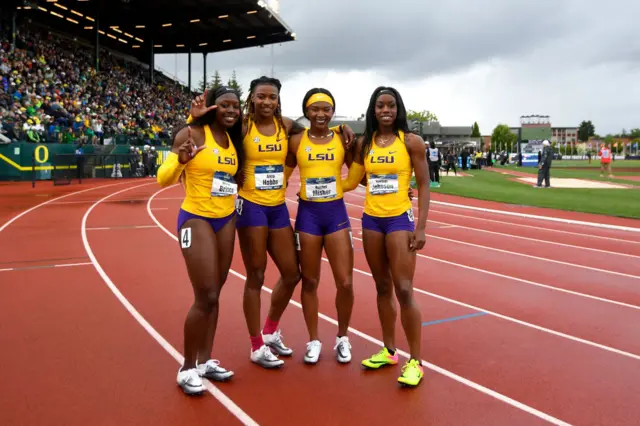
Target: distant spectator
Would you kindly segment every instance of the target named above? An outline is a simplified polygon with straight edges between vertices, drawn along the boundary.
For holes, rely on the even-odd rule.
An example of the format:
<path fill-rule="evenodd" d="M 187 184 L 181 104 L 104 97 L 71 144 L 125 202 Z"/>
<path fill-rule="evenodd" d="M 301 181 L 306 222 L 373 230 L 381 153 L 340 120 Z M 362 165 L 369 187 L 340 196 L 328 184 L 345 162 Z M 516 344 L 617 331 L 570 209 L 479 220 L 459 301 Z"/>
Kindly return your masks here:
<path fill-rule="evenodd" d="M 543 144 L 543 148 L 540 154 L 540 158 L 538 176 L 537 183 L 536 187 L 541 187 L 543 179 L 545 182 L 545 187 L 548 188 L 550 187 L 550 170 L 553 158 L 553 152 L 549 141 L 544 139 Z"/>
<path fill-rule="evenodd" d="M 608 173 L 608 177 L 611 178 L 613 177 L 611 166 L 612 155 L 612 151 L 604 144 L 602 144 L 599 154 L 600 158 L 600 171 L 601 169 L 600 177 L 604 177 L 605 169 Z"/>

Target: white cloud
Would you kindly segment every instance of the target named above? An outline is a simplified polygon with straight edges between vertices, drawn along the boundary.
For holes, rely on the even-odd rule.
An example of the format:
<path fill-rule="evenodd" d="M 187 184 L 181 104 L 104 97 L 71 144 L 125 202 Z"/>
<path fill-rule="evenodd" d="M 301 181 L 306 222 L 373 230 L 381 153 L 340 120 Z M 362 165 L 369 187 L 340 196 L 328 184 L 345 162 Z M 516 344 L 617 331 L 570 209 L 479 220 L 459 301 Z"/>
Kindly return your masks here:
<path fill-rule="evenodd" d="M 517 127 L 520 115 L 535 114 L 550 115 L 554 126 L 576 126 L 584 119 L 592 119 L 599 134 L 620 132 L 622 128 L 640 127 L 640 88 L 637 83 L 639 76 L 640 39 L 635 35 L 635 17 L 640 10 L 640 4 L 618 0 L 610 0 L 604 5 L 594 0 L 542 0 L 536 3 L 514 0 L 483 3 L 483 8 L 472 7 L 476 0 L 454 1 L 456 7 L 439 7 L 437 14 L 432 13 L 427 0 L 398 0 L 382 3 L 397 10 L 417 5 L 425 24 L 417 30 L 424 34 L 423 41 L 415 38 L 416 28 L 407 28 L 421 20 L 406 14 L 406 20 L 390 21 L 393 13 L 366 20 L 367 7 L 352 0 L 348 8 L 329 7 L 338 0 L 328 0 L 311 8 L 304 1 L 281 1 L 282 17 L 296 30 L 298 41 L 274 47 L 274 73 L 283 83 L 282 99 L 284 113 L 292 118 L 301 115 L 301 101 L 307 90 L 313 87 L 326 87 L 336 96 L 338 114 L 356 117 L 365 112 L 371 92 L 379 85 L 394 86 L 401 92 L 408 109 L 434 111 L 445 126 L 469 125 L 478 120 L 482 134 L 489 134 L 499 122 Z M 235 66 L 239 81 L 246 90 L 251 79 L 271 73 L 271 47 L 257 48 L 208 55 L 207 68 L 208 80 L 217 68 L 226 82 Z M 202 55 L 194 55 L 192 84 L 196 85 L 202 77 Z M 156 58 L 156 64 L 171 74 L 175 70 L 174 55 Z M 406 56 L 396 57 L 397 52 L 384 51 L 374 58 L 375 46 L 387 46 L 395 43 Z M 184 54 L 178 61 L 178 77 L 186 82 L 187 60 Z M 368 8 L 381 13 L 381 5 Z M 343 47 L 330 47 L 337 39 Z M 337 27 L 319 24 L 333 21 Z"/>

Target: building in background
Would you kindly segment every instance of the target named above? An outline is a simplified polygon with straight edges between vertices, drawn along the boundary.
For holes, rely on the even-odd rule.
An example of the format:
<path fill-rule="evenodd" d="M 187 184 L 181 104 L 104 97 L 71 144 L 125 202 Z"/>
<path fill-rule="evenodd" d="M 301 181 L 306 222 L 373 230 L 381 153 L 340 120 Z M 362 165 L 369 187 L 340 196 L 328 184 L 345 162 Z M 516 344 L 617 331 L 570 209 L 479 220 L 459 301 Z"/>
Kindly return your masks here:
<path fill-rule="evenodd" d="M 426 142 L 433 142 L 439 147 L 446 149 L 453 149 L 458 151 L 466 147 L 472 150 L 480 148 L 481 138 L 475 138 L 471 137 L 472 131 L 472 126 L 442 126 L 439 122 L 421 123 L 409 121 L 409 127 L 417 133 L 421 135 Z M 365 122 L 363 118 L 357 118 L 342 116 L 334 116 L 329 126 L 333 126 L 341 124 L 346 124 L 358 135 L 363 135 L 365 128 Z M 309 120 L 302 116 L 295 120 L 306 127 L 309 127 Z"/>

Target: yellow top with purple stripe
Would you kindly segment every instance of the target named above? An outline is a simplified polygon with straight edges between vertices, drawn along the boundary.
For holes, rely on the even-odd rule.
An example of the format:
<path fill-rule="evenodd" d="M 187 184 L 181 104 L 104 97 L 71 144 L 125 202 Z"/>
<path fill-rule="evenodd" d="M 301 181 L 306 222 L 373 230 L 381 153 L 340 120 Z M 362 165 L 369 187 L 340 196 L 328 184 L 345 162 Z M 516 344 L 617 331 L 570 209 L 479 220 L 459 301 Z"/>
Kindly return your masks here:
<path fill-rule="evenodd" d="M 238 161 L 235 149 L 228 134 L 229 147 L 225 149 L 218 144 L 215 140 L 209 126 L 204 125 L 206 148 L 187 163 L 183 172 L 183 181 L 186 194 L 181 208 L 190 213 L 209 218 L 222 218 L 234 213 L 237 188 L 234 178 L 238 167 Z"/>
<path fill-rule="evenodd" d="M 412 164 L 410 156 L 405 145 L 404 132 L 400 131 L 393 143 L 386 147 L 379 147 L 375 142 L 375 133 L 374 135 L 371 149 L 364 160 L 367 182 L 367 186 L 364 211 L 367 215 L 378 217 L 389 217 L 398 216 L 413 207 L 408 195 L 408 191 L 412 174 Z"/>
<path fill-rule="evenodd" d="M 344 163 L 345 151 L 340 137 L 334 133 L 333 138 L 327 144 L 317 144 L 312 142 L 308 135 L 308 129 L 303 134 L 296 155 L 297 163 L 300 173 L 301 186 L 300 191 L 300 198 L 306 201 L 323 202 L 332 201 L 343 197 L 341 177 L 342 167 Z"/>
<path fill-rule="evenodd" d="M 244 138 L 243 143 L 245 153 L 244 174 L 244 182 L 238 192 L 240 196 L 254 203 L 265 206 L 272 206 L 279 205 L 285 202 L 285 162 L 288 150 L 288 139 L 285 134 L 285 130 L 280 127 L 278 121 L 274 118 L 276 130 L 275 135 L 267 136 L 261 134 L 254 123 L 249 123 L 249 130 Z"/>

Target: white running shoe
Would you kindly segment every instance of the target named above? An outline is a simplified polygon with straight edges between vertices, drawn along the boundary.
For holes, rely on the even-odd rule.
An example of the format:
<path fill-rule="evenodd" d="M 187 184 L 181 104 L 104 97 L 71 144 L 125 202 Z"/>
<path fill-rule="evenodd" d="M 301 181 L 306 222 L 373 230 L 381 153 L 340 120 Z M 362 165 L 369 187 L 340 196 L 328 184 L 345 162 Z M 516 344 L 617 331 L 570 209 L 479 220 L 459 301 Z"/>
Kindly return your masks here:
<path fill-rule="evenodd" d="M 281 356 L 292 356 L 293 350 L 287 347 L 283 342 L 282 337 L 281 330 L 278 330 L 272 334 L 262 334 L 263 340 L 265 345 L 271 348 L 277 352 Z"/>
<path fill-rule="evenodd" d="M 185 370 L 181 368 L 178 373 L 177 377 L 177 381 L 178 385 L 182 388 L 185 393 L 189 395 L 198 395 L 204 392 L 205 388 L 201 378 L 198 373 L 196 368 Z"/>
<path fill-rule="evenodd" d="M 351 361 L 351 345 L 347 336 L 340 337 L 336 337 L 336 344 L 333 349 L 336 350 L 336 356 L 338 361 L 342 363 L 347 363 Z"/>
<path fill-rule="evenodd" d="M 279 359 L 272 352 L 268 346 L 264 345 L 257 350 L 252 352 L 250 357 L 251 361 L 265 368 L 276 368 L 281 367 L 285 362 Z"/>
<path fill-rule="evenodd" d="M 196 368 L 199 375 L 201 377 L 215 381 L 221 382 L 229 380 L 234 375 L 234 371 L 229 371 L 219 366 L 219 361 L 211 359 L 203 364 L 198 364 Z"/>
<path fill-rule="evenodd" d="M 321 352 L 322 344 L 319 340 L 315 340 L 307 343 L 307 350 L 304 357 L 304 361 L 307 363 L 313 364 L 317 363 Z"/>

